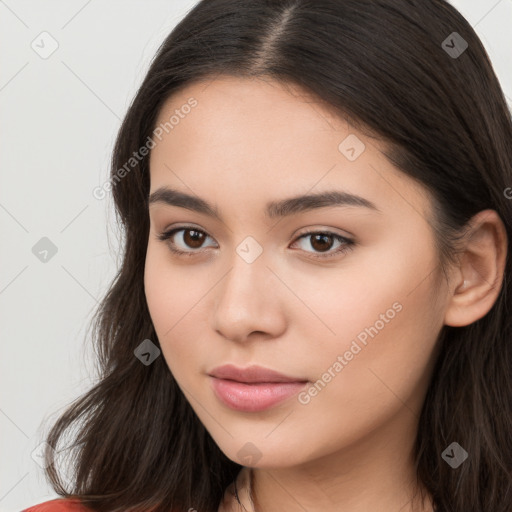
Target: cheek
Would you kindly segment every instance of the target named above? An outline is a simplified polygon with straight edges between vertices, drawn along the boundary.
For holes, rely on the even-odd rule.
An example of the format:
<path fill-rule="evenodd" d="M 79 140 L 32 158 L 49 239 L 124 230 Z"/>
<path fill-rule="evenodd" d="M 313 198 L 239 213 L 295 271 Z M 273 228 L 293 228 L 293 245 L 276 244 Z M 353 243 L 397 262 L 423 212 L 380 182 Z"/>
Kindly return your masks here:
<path fill-rule="evenodd" d="M 182 266 L 173 263 L 168 250 L 163 243 L 156 243 L 150 243 L 147 251 L 145 264 L 144 279 L 145 294 L 151 316 L 156 330 L 170 335 L 169 329 L 180 320 L 206 290 L 208 284 L 204 284 L 204 291 L 200 281 L 192 277 L 191 271 Z"/>
<path fill-rule="evenodd" d="M 384 288 L 378 294 L 375 289 L 362 300 L 355 302 L 343 298 L 343 309 L 338 309 L 338 315 L 323 318 L 337 333 L 337 337 L 326 335 L 315 337 L 319 341 L 313 350 L 309 348 L 303 352 L 302 362 L 310 371 L 312 383 L 299 398 L 294 424 L 297 431 L 323 433 L 308 449 L 316 456 L 326 454 L 355 442 L 389 421 L 395 416 L 401 413 L 419 416 L 433 365 L 433 352 L 440 326 L 436 324 L 425 298 L 429 292 L 427 280 L 407 297 L 410 288 L 403 281 L 400 287 L 395 279 L 395 289 Z M 299 453 L 303 447 L 298 446 Z"/>
<path fill-rule="evenodd" d="M 427 385 L 435 344 L 443 323 L 441 313 L 433 308 L 431 298 L 434 276 L 429 274 L 435 266 L 432 248 L 428 244 L 429 237 L 425 236 L 424 247 L 403 246 L 399 251 L 390 248 L 359 258 L 358 263 L 323 287 L 324 293 L 311 295 L 308 304 L 329 328 L 322 328 L 322 335 L 314 335 L 310 327 L 305 339 L 316 339 L 315 350 L 305 351 L 303 361 L 309 365 L 315 385 L 303 399 L 319 409 L 335 402 L 341 406 L 333 414 L 345 417 L 348 410 L 355 423 L 369 420 L 368 411 L 374 411 L 373 415 L 384 414 L 403 406 L 403 401 L 411 400 L 416 411 L 420 407 L 421 393 Z M 302 280 L 303 292 L 312 284 Z"/>
<path fill-rule="evenodd" d="M 159 340 L 163 355 L 172 373 L 178 380 L 182 374 L 186 379 L 187 369 L 200 361 L 200 355 L 207 347 L 206 324 L 205 297 L 212 284 L 198 277 L 201 273 L 189 268 L 170 263 L 169 254 L 165 248 L 149 245 L 146 257 L 144 277 L 145 294 L 149 312 Z"/>
<path fill-rule="evenodd" d="M 161 253 L 162 251 L 154 247 L 150 244 L 147 251 L 144 275 L 144 284 L 146 300 L 152 321 L 158 334 L 161 334 L 163 329 L 169 329 L 172 325 L 171 321 L 176 307 L 176 300 L 179 283 L 175 279 L 180 277 L 171 275 L 170 268 Z"/>

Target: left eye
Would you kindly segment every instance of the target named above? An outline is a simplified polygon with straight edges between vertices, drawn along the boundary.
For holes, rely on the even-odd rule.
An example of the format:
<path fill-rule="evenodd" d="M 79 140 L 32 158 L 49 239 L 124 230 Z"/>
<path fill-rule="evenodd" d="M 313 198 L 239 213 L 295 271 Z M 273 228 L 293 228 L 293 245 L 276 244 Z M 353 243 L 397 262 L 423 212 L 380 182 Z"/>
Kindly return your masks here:
<path fill-rule="evenodd" d="M 327 258 L 352 249 L 355 244 L 353 240 L 328 231 L 318 231 L 314 232 L 308 232 L 301 235 L 294 241 L 293 245 L 304 239 L 310 238 L 309 246 L 320 252 L 313 256 L 315 258 Z M 194 249 L 200 249 L 205 239 L 209 236 L 203 231 L 190 226 L 187 226 L 170 230 L 158 235 L 158 239 L 166 242 L 172 252 L 179 255 L 192 256 L 202 251 L 195 250 L 189 251 L 177 248 L 176 243 L 173 239 L 176 233 L 183 232 L 182 236 L 180 237 L 185 248 Z M 333 239 L 339 243 L 338 247 L 332 252 Z"/>
<path fill-rule="evenodd" d="M 325 258 L 337 255 L 337 254 L 346 252 L 349 250 L 353 249 L 355 242 L 352 240 L 332 232 L 317 231 L 319 232 L 309 232 L 298 237 L 297 241 L 304 239 L 310 238 L 309 244 L 314 250 L 319 250 L 321 254 L 313 256 L 317 258 Z M 332 247 L 332 241 L 333 239 L 339 243 L 338 247 L 334 250 L 324 255 L 323 253 L 330 250 Z"/>

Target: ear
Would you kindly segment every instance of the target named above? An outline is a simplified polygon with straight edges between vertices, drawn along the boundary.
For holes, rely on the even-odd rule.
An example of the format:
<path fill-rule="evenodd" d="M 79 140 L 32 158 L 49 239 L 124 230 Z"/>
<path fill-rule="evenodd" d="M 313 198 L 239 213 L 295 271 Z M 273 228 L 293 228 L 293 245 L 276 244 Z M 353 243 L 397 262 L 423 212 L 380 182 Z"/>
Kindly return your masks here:
<path fill-rule="evenodd" d="M 455 277 L 451 285 L 452 296 L 448 303 L 445 315 L 445 324 L 450 326 L 459 327 L 471 324 L 483 317 L 489 312 L 498 297 L 504 277 L 508 243 L 506 229 L 498 213 L 493 210 L 483 210 L 470 219 L 463 249 L 459 256 L 459 265 L 455 273 Z"/>

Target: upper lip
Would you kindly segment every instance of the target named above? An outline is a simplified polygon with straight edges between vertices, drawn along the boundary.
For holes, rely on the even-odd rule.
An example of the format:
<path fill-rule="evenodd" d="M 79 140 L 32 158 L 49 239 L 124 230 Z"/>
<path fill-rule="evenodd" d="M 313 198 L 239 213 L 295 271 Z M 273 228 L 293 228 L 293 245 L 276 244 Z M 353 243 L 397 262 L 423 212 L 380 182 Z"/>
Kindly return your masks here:
<path fill-rule="evenodd" d="M 240 368 L 230 364 L 228 364 L 213 369 L 208 375 L 218 378 L 231 380 L 248 383 L 297 382 L 307 382 L 307 379 L 292 377 L 288 376 L 267 368 L 256 365 L 250 366 L 246 368 Z"/>

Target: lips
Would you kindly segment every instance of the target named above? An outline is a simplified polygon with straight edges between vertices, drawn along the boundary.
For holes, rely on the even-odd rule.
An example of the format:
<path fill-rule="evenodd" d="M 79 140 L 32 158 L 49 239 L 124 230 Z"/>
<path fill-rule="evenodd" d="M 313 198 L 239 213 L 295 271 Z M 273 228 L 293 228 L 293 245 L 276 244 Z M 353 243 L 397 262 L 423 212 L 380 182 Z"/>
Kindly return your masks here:
<path fill-rule="evenodd" d="M 307 382 L 307 379 L 299 377 L 293 377 L 285 375 L 270 369 L 255 365 L 245 368 L 240 368 L 233 365 L 225 365 L 213 369 L 209 374 L 209 375 L 213 377 L 245 383 L 273 383 L 296 382 Z"/>
<path fill-rule="evenodd" d="M 269 369 L 258 366 L 252 366 L 244 369 L 229 365 L 214 368 L 209 374 L 211 378 L 211 387 L 218 399 L 226 406 L 234 410 L 246 412 L 253 412 L 262 411 L 280 403 L 301 391 L 309 382 L 305 379 L 288 376 Z"/>

